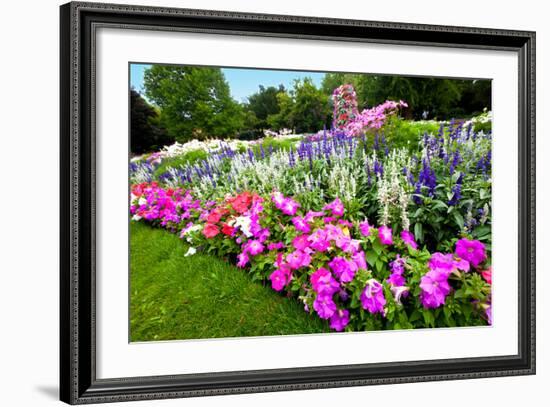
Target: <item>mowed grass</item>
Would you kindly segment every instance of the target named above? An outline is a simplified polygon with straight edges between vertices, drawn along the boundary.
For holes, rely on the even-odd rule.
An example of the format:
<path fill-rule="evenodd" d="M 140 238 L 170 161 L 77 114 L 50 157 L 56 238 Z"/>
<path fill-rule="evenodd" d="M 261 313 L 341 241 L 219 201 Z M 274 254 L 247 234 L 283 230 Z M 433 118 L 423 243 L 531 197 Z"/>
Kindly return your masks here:
<path fill-rule="evenodd" d="M 220 259 L 198 253 L 185 258 L 187 247 L 177 236 L 161 229 L 155 229 L 143 224 L 131 222 L 130 235 L 130 337 L 132 342 L 139 341 L 280 335 L 329 332 L 327 322 L 305 312 L 301 303 L 293 298 L 288 298 L 257 282 L 252 282 L 246 272 Z"/>

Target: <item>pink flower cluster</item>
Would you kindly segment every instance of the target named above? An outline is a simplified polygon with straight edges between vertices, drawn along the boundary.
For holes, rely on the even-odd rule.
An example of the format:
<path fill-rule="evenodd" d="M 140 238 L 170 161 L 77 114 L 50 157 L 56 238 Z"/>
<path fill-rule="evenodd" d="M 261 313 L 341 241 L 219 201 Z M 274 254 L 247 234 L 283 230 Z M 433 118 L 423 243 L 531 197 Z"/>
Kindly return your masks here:
<path fill-rule="evenodd" d="M 351 222 L 343 218 L 345 211 L 344 204 L 337 198 L 325 205 L 321 211 L 301 211 L 300 203 L 275 191 L 267 200 L 251 191 L 229 196 L 222 202 L 207 202 L 202 205 L 189 191 L 161 188 L 155 183 L 132 185 L 130 212 L 134 220 L 146 220 L 175 232 L 181 230 L 181 238 L 194 229 L 207 247 L 221 248 L 217 253 L 237 255 L 237 267 L 267 265 L 267 269 L 261 278 L 269 279 L 274 290 L 301 291 L 307 310 L 312 307 L 319 317 L 328 321 L 331 328 L 338 331 L 344 330 L 352 318 L 349 299 L 352 295 L 369 314 L 384 318 L 387 314 L 387 302 L 391 300 L 398 305 L 413 292 L 410 278 L 413 268 L 408 262 L 413 250 L 419 250 L 413 234 L 408 231 L 395 234 L 389 226 L 383 225 L 376 228 L 367 221 Z M 420 277 L 420 302 L 425 309 L 433 309 L 444 305 L 453 288 L 449 280 L 452 273 L 477 271 L 490 285 L 491 281 L 491 267 L 483 269 L 487 256 L 484 244 L 480 241 L 463 238 L 457 241 L 454 253 L 432 253 L 427 265 L 428 271 Z M 390 274 L 382 280 L 376 278 L 376 272 L 368 268 L 365 251 L 369 246 L 368 242 L 378 242 L 388 259 Z M 393 253 L 407 245 L 409 249 L 406 257 Z M 486 315 L 490 319 L 490 308 Z M 360 239 L 353 238 L 354 232 Z"/>
<path fill-rule="evenodd" d="M 136 184 L 131 187 L 130 207 L 130 211 L 134 220 L 144 219 L 150 222 L 158 222 L 161 226 L 173 229 L 182 221 L 191 217 L 194 211 L 201 211 L 200 201 L 194 199 L 189 191 L 184 191 L 180 189 L 164 189 L 158 186 L 157 182 Z"/>
<path fill-rule="evenodd" d="M 383 126 L 388 116 L 396 113 L 399 108 L 408 107 L 407 103 L 403 101 L 396 102 L 388 100 L 381 104 L 371 108 L 358 112 L 356 94 L 353 86 L 349 84 L 345 84 L 335 89 L 332 97 L 334 106 L 333 123 L 334 128 L 343 131 L 350 136 L 357 136 L 362 134 L 368 130 L 378 130 Z"/>
<path fill-rule="evenodd" d="M 420 299 L 425 308 L 436 308 L 445 304 L 446 298 L 451 290 L 448 280 L 450 275 L 457 270 L 468 272 L 470 271 L 470 266 L 477 267 L 480 263 L 486 259 L 485 245 L 481 241 L 462 238 L 456 244 L 455 253 L 443 254 L 438 252 L 433 253 L 428 264 L 429 270 L 421 279 L 420 286 L 421 290 Z"/>

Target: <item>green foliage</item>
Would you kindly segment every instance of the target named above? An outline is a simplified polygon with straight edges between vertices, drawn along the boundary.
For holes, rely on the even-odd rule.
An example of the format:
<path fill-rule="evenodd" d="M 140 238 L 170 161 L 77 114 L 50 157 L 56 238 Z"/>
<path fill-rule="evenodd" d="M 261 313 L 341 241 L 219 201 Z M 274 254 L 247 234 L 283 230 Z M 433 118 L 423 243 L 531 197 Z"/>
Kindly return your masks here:
<path fill-rule="evenodd" d="M 441 124 L 435 121 L 418 121 L 404 120 L 397 116 L 390 116 L 386 122 L 384 129 L 384 133 L 387 141 L 394 148 L 406 148 L 410 151 L 416 151 L 418 148 L 418 143 L 423 135 L 426 133 L 431 134 L 437 134 L 437 133 Z"/>
<path fill-rule="evenodd" d="M 279 130 L 285 128 L 293 128 L 294 120 L 292 114 L 293 110 L 294 102 L 291 96 L 286 92 L 279 92 L 276 96 L 279 108 L 279 112 L 274 114 L 269 115 L 267 118 L 267 122 L 270 127 L 275 130 Z"/>
<path fill-rule="evenodd" d="M 208 153 L 203 150 L 194 150 L 178 156 L 164 159 L 155 169 L 154 173 L 157 177 L 161 174 L 165 172 L 170 168 L 175 168 L 184 165 L 188 164 L 192 164 L 205 159 L 208 157 Z"/>
<path fill-rule="evenodd" d="M 277 97 L 279 112 L 268 116 L 267 123 L 273 128 L 277 130 L 284 128 L 293 128 L 297 133 L 316 132 L 331 121 L 331 110 L 330 108 L 329 99 L 321 90 L 317 89 L 310 78 L 305 78 L 301 80 L 295 80 L 293 89 L 289 93 L 285 92 L 278 92 Z"/>
<path fill-rule="evenodd" d="M 154 65 L 145 71 L 144 80 L 145 92 L 148 98 L 157 104 L 162 109 L 161 120 L 170 134 L 180 142 L 184 142 L 191 139 L 222 138 L 230 138 L 235 136 L 238 130 L 243 127 L 245 115 L 241 106 L 231 98 L 229 87 L 220 68 Z"/>
<path fill-rule="evenodd" d="M 292 120 L 295 128 L 298 133 L 311 132 L 315 132 L 322 128 L 330 122 L 330 109 L 329 102 L 325 95 L 319 90 L 315 86 L 309 77 L 300 81 L 296 80 L 293 88 L 294 105 L 292 111 Z"/>
<path fill-rule="evenodd" d="M 130 144 L 131 152 L 135 154 L 141 154 L 147 152 L 151 152 L 159 149 L 164 145 L 172 143 L 175 140 L 169 136 L 159 122 L 159 114 L 155 108 L 149 105 L 139 93 L 133 89 L 130 90 L 130 117 L 131 121 L 130 132 Z"/>
<path fill-rule="evenodd" d="M 249 120 L 247 124 L 251 127 L 256 128 L 263 129 L 268 127 L 268 123 L 267 120 L 268 116 L 277 114 L 280 110 L 280 108 L 277 96 L 280 93 L 284 93 L 285 89 L 282 84 L 278 88 L 271 86 L 267 88 L 261 85 L 259 87 L 259 91 L 248 97 L 248 102 L 245 107 L 248 114 L 252 113 L 254 120 Z"/>

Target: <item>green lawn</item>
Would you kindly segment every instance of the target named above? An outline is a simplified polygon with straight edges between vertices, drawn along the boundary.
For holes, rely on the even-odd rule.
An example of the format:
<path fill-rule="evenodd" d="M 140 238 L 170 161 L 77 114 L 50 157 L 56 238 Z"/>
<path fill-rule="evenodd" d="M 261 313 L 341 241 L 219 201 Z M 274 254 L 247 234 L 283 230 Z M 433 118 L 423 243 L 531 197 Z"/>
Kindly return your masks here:
<path fill-rule="evenodd" d="M 131 240 L 130 303 L 130 341 L 144 341 L 201 338 L 211 338 L 316 333 L 329 331 L 327 322 L 305 312 L 301 303 L 297 299 L 284 297 L 258 282 L 252 282 L 246 272 L 214 257 L 198 254 L 185 258 L 186 246 L 177 236 L 161 229 L 155 229 L 143 224 L 131 222 L 130 236 Z"/>

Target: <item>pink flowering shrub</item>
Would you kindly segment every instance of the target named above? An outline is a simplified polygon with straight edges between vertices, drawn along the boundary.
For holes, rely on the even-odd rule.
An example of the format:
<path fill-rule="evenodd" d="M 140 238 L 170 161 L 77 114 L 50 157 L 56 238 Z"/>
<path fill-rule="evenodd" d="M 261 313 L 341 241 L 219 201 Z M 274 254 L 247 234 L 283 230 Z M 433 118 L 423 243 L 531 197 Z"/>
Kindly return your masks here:
<path fill-rule="evenodd" d="M 337 198 L 317 211 L 305 211 L 297 201 L 276 191 L 266 197 L 246 191 L 217 202 L 200 202 L 188 191 L 160 188 L 156 183 L 132 185 L 130 212 L 133 220 L 148 222 L 179 234 L 187 243 L 204 251 L 228 259 L 248 272 L 253 279 L 266 283 L 274 290 L 294 297 L 303 302 L 305 312 L 314 313 L 336 331 L 349 330 L 407 329 L 426 327 L 480 325 L 491 323 L 490 282 L 489 266 L 484 244 L 467 236 L 454 239 L 454 253 L 432 253 L 418 245 L 413 234 L 405 230 L 397 231 L 386 225 L 373 226 L 366 219 L 355 220 L 346 219 L 344 204 Z"/>
<path fill-rule="evenodd" d="M 351 84 L 346 84 L 340 86 L 334 90 L 332 97 L 334 107 L 333 118 L 333 127 L 338 130 L 342 131 L 349 136 L 359 136 L 370 130 L 379 130 L 384 124 L 389 116 L 393 115 L 397 112 L 399 108 L 408 107 L 407 103 L 403 101 L 396 102 L 388 100 L 381 104 L 369 109 L 365 109 L 359 113 L 358 109 L 355 90 Z"/>

